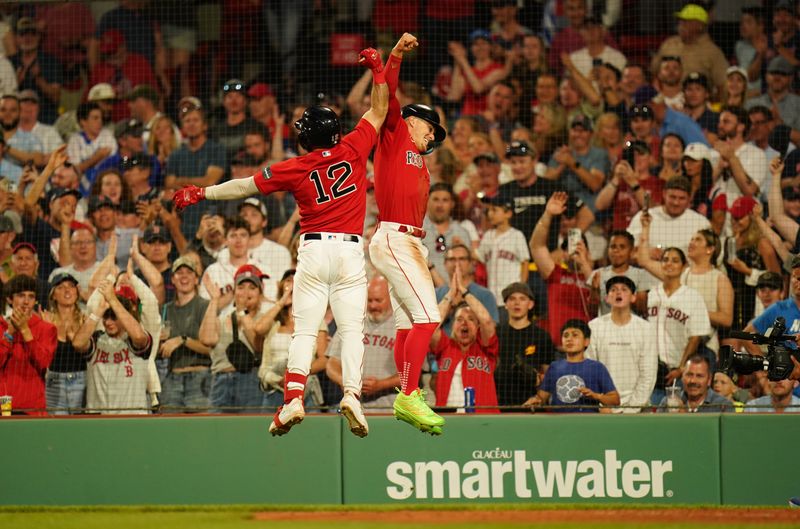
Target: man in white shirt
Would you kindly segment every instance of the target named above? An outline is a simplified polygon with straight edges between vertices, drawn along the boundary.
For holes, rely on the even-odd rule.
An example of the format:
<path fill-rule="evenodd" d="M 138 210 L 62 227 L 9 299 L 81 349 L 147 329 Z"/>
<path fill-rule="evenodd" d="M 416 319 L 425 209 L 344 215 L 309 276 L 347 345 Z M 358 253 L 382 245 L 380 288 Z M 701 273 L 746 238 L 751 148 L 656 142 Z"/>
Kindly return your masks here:
<path fill-rule="evenodd" d="M 661 250 L 670 247 L 678 247 L 685 253 L 692 235 L 701 229 L 710 228 L 708 219 L 693 210 L 689 209 L 691 188 L 690 182 L 684 176 L 675 176 L 666 183 L 664 190 L 664 205 L 649 210 L 653 220 L 650 227 L 650 244 L 654 251 L 653 259 L 660 259 Z M 627 230 L 636 240 L 636 244 L 641 233 L 641 210 L 632 218 Z"/>
<path fill-rule="evenodd" d="M 627 64 L 627 58 L 619 51 L 606 45 L 605 41 L 606 35 L 606 30 L 600 18 L 595 16 L 590 16 L 585 19 L 584 27 L 580 32 L 584 39 L 586 46 L 570 54 L 571 61 L 583 76 L 590 78 L 592 69 L 601 64 L 610 63 L 621 72 Z"/>
<path fill-rule="evenodd" d="M 63 140 L 53 126 L 47 125 L 38 121 L 39 109 L 39 96 L 34 90 L 23 90 L 18 95 L 20 106 L 20 117 L 19 128 L 26 132 L 30 132 L 39 139 L 43 147 L 44 157 L 47 158 L 57 148 L 63 144 Z"/>
<path fill-rule="evenodd" d="M 282 277 L 285 271 L 292 268 L 291 255 L 287 248 L 265 237 L 264 233 L 267 228 L 268 213 L 265 204 L 257 197 L 248 197 L 239 206 L 239 216 L 248 224 L 250 237 L 248 243 L 249 259 L 257 265 L 259 269 L 268 273 L 274 277 Z M 230 259 L 230 253 L 227 248 L 222 250 L 218 256 L 218 260 L 223 261 Z M 265 288 L 265 295 L 269 296 L 277 292 L 274 288 Z"/>
<path fill-rule="evenodd" d="M 744 196 L 758 197 L 760 189 L 766 179 L 768 167 L 765 152 L 754 145 L 745 142 L 745 137 L 749 132 L 750 125 L 747 112 L 740 107 L 729 107 L 721 112 L 719 120 L 718 131 L 719 140 L 714 144 L 714 148 L 720 155 L 721 176 L 717 181 L 715 187 L 720 189 L 726 195 L 729 209 L 737 197 Z"/>
<path fill-rule="evenodd" d="M 607 368 L 620 395 L 620 407 L 614 411 L 627 413 L 638 413 L 648 403 L 655 383 L 658 363 L 658 357 L 653 324 L 633 314 L 632 307 L 636 300 L 636 287 L 633 281 L 625 276 L 613 276 L 606 282 L 605 289 L 608 293 L 606 299 L 611 308 L 611 312 L 590 321 L 589 326 L 592 332 L 592 340 L 586 352 L 586 357 L 602 362 Z"/>

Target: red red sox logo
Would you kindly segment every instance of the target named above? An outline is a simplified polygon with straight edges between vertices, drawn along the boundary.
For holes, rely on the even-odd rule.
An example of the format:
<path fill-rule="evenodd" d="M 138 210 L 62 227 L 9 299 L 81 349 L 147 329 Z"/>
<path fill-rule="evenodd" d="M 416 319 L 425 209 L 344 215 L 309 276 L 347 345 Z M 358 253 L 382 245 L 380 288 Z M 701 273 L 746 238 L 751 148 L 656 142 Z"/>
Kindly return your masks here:
<path fill-rule="evenodd" d="M 686 324 L 690 315 L 682 312 L 681 310 L 672 308 L 667 308 L 666 318 L 673 319 L 682 324 Z M 654 317 L 658 315 L 659 311 L 659 307 L 650 307 L 649 311 L 649 315 Z"/>
<path fill-rule="evenodd" d="M 465 365 L 468 370 L 477 370 L 482 371 L 488 374 L 491 374 L 491 367 L 488 360 L 486 358 L 479 356 L 467 356 L 465 359 Z M 444 358 L 440 365 L 442 371 L 449 371 L 452 364 L 452 358 Z"/>

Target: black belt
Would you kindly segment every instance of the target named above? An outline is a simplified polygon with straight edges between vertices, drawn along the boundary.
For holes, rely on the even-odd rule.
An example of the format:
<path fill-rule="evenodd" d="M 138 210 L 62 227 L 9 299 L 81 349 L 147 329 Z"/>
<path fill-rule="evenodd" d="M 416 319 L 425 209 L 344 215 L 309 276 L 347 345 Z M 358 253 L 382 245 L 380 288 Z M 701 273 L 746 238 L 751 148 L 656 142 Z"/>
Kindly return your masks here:
<path fill-rule="evenodd" d="M 304 240 L 323 240 L 323 233 L 307 233 L 303 235 Z M 351 234 L 343 234 L 342 237 L 343 241 L 352 242 L 358 243 L 360 239 L 359 236 Z"/>

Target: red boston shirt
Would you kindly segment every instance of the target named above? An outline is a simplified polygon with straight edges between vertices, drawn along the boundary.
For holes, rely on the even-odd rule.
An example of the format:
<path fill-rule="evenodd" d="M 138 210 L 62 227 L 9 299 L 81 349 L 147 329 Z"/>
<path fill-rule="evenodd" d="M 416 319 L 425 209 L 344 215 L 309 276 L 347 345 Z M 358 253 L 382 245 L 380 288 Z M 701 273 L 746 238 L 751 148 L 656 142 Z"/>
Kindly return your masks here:
<path fill-rule="evenodd" d="M 353 131 L 345 136 L 340 143 L 330 149 L 317 149 L 305 155 L 270 165 L 254 176 L 257 187 L 265 195 L 279 190 L 292 191 L 300 211 L 300 232 L 326 232 L 359 234 L 363 232 L 366 209 L 366 164 L 368 156 L 378 137 L 373 125 L 362 119 Z"/>

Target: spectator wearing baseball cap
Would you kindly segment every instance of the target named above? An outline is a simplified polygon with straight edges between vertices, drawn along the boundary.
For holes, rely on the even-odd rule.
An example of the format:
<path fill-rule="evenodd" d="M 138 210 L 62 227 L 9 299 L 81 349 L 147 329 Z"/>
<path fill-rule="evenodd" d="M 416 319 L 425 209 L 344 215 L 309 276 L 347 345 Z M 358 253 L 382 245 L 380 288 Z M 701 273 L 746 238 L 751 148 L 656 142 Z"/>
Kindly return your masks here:
<path fill-rule="evenodd" d="M 158 190 L 153 188 L 150 183 L 151 179 L 152 165 L 153 161 L 151 156 L 143 152 L 137 152 L 127 156 L 123 157 L 120 163 L 120 168 L 124 180 L 131 192 L 131 196 L 134 202 L 144 201 L 148 202 L 158 196 Z"/>
<path fill-rule="evenodd" d="M 683 81 L 684 101 L 684 110 L 703 130 L 707 135 L 711 134 L 710 138 L 712 142 L 716 139 L 717 127 L 719 120 L 719 114 L 709 109 L 710 87 L 708 79 L 704 74 L 697 72 L 690 72 Z"/>
<path fill-rule="evenodd" d="M 735 106 L 744 107 L 747 99 L 749 90 L 748 73 L 742 66 L 730 66 L 726 72 L 726 88 L 727 98 L 722 107 Z M 756 85 L 752 90 L 759 90 L 760 83 L 760 79 L 753 83 Z"/>
<path fill-rule="evenodd" d="M 137 249 L 135 241 L 130 253 L 138 269 L 137 275 L 148 284 L 155 294 L 160 304 L 174 300 L 175 290 L 171 277 L 172 273 L 172 265 L 170 261 L 170 256 L 172 249 L 172 237 L 168 229 L 160 224 L 152 224 L 146 228 Z"/>
<path fill-rule="evenodd" d="M 223 96 L 222 101 L 225 112 L 224 117 L 212 120 L 210 127 L 211 135 L 225 147 L 227 157 L 230 161 L 235 158 L 239 152 L 244 150 L 244 139 L 246 131 L 255 129 L 264 126 L 247 115 L 247 106 L 248 102 L 246 84 L 238 79 L 230 79 L 222 87 Z"/>
<path fill-rule="evenodd" d="M 505 77 L 502 65 L 494 60 L 491 55 L 492 43 L 492 35 L 485 29 L 475 29 L 469 36 L 469 54 L 460 42 L 451 41 L 448 46 L 448 51 L 454 62 L 454 71 L 446 98 L 452 102 L 461 102 L 461 115 L 478 115 L 486 110 L 488 89 Z M 464 72 L 470 72 L 469 76 L 479 79 L 486 89 L 481 93 L 474 91 Z M 469 61 L 471 56 L 473 60 L 473 65 Z"/>
<path fill-rule="evenodd" d="M 90 71 L 90 84 L 107 83 L 112 84 L 117 87 L 118 91 L 117 95 L 119 99 L 115 102 L 112 113 L 112 120 L 116 122 L 130 116 L 127 102 L 123 100 L 127 98 L 134 92 L 124 92 L 132 87 L 147 86 L 157 86 L 156 78 L 151 65 L 143 55 L 129 51 L 124 32 L 115 28 L 104 31 L 101 35 L 98 49 L 100 53 L 99 60 Z"/>
<path fill-rule="evenodd" d="M 569 138 L 568 145 L 558 148 L 550 160 L 546 174 L 546 178 L 557 181 L 571 194 L 577 195 L 590 210 L 595 211 L 595 200 L 597 192 L 602 188 L 606 175 L 610 173 L 611 166 L 607 151 L 591 144 L 593 128 L 592 120 L 587 115 L 579 114 L 572 118 L 569 124 Z"/>
<path fill-rule="evenodd" d="M 147 152 L 143 140 L 144 126 L 138 119 L 130 118 L 117 122 L 114 126 L 114 135 L 119 148 L 117 152 L 99 164 L 97 171 L 98 175 L 109 169 L 112 169 L 123 172 L 123 160 Z M 152 187 L 156 187 L 163 182 L 162 166 L 156 154 L 149 154 L 150 175 L 149 183 Z"/>
<path fill-rule="evenodd" d="M 46 281 L 38 280 L 41 271 L 40 258 L 35 245 L 29 242 L 18 242 L 13 246 L 10 264 L 10 277 L 23 276 L 27 276 L 36 279 L 36 299 L 41 307 L 46 307 L 48 299 L 48 290 Z"/>
<path fill-rule="evenodd" d="M 62 68 L 56 59 L 42 50 L 41 43 L 42 32 L 34 19 L 23 16 L 18 19 L 15 26 L 14 36 L 17 52 L 8 57 L 15 71 L 20 72 L 18 76 L 18 90 L 34 90 L 40 95 L 40 118 L 44 124 L 52 124 L 57 119 L 61 87 L 63 81 Z M 30 68 L 30 64 L 36 64 L 38 68 Z"/>
<path fill-rule="evenodd" d="M 753 210 L 758 203 L 756 199 L 748 196 L 740 196 L 732 204 L 729 209 L 733 234 L 735 241 L 735 254 L 731 255 L 727 250 L 725 257 L 729 276 L 734 288 L 734 316 L 732 328 L 740 329 L 747 325 L 755 314 L 756 287 L 754 285 L 762 271 L 767 270 L 778 273 L 781 267 L 779 260 L 774 249 L 766 237 L 762 236 L 761 229 L 753 217 Z"/>
<path fill-rule="evenodd" d="M 795 76 L 795 67 L 784 57 L 779 55 L 769 60 L 766 78 L 767 91 L 763 95 L 747 100 L 746 109 L 759 105 L 769 108 L 777 107 L 782 122 L 792 128 L 792 141 L 800 141 L 800 102 L 800 97 L 792 92 L 792 83 Z"/>
<path fill-rule="evenodd" d="M 200 327 L 200 341 L 212 349 L 210 354 L 212 378 L 210 398 L 213 413 L 252 413 L 262 406 L 264 397 L 259 387 L 258 366 L 261 361 L 261 349 L 255 343 L 251 343 L 244 329 L 248 321 L 252 324 L 267 313 L 266 304 L 262 304 L 262 282 L 265 274 L 254 264 L 245 264 L 236 268 L 231 275 L 231 284 L 224 288 L 233 300 L 231 310 L 219 312 L 222 307 L 220 291 L 214 289 Z M 211 272 L 211 266 L 205 273 Z"/>
<path fill-rule="evenodd" d="M 259 263 L 262 268 L 275 276 L 281 275 L 292 267 L 291 255 L 286 247 L 275 242 L 265 236 L 269 229 L 269 212 L 263 201 L 258 197 L 249 197 L 238 205 L 238 216 L 247 223 L 250 236 L 248 246 L 250 250 L 250 256 L 252 260 Z M 226 248 L 219 253 L 218 259 L 224 260 L 229 259 L 230 253 Z M 272 285 L 268 285 L 265 294 L 270 297 L 277 292 L 272 290 Z"/>
<path fill-rule="evenodd" d="M 159 111 L 160 97 L 157 91 L 149 84 L 139 84 L 133 88 L 133 90 L 127 94 L 128 105 L 130 112 L 130 117 L 136 119 L 142 123 L 144 128 L 142 135 L 142 140 L 146 146 L 149 143 L 151 132 L 157 120 L 165 115 Z M 181 139 L 181 133 L 178 127 L 174 125 L 174 131 L 177 138 Z"/>
<path fill-rule="evenodd" d="M 160 401 L 163 409 L 177 411 L 188 411 L 192 412 L 205 411 L 209 406 L 210 374 L 211 360 L 209 354 L 212 349 L 199 341 L 200 325 L 208 307 L 209 302 L 196 294 L 200 278 L 195 260 L 183 255 L 174 261 L 171 268 L 172 274 L 171 279 L 176 297 L 163 307 L 170 336 L 160 345 L 160 357 L 167 360 L 167 373 L 163 380 Z"/>
<path fill-rule="evenodd" d="M 28 89 L 19 92 L 18 96 L 20 109 L 19 124 L 20 130 L 31 133 L 38 138 L 41 143 L 45 157 L 49 157 L 50 153 L 52 152 L 64 143 L 56 130 L 53 126 L 39 122 L 40 98 L 37 92 L 33 90 Z"/>
<path fill-rule="evenodd" d="M 86 101 L 96 103 L 100 108 L 103 115 L 104 127 L 113 129 L 113 123 L 112 116 L 116 95 L 113 87 L 107 83 L 99 83 L 92 86 L 89 90 L 86 96 Z M 61 114 L 55 122 L 54 126 L 61 137 L 65 142 L 75 133 L 80 132 L 80 127 L 77 119 L 76 110 L 67 110 Z"/>
<path fill-rule="evenodd" d="M 698 72 L 708 77 L 710 91 L 724 94 L 726 79 L 726 71 L 729 64 L 724 54 L 708 35 L 709 14 L 701 5 L 694 3 L 684 4 L 684 7 L 674 15 L 678 20 L 678 30 L 677 35 L 667 38 L 660 46 L 651 63 L 651 71 L 656 72 L 662 57 L 667 56 L 676 56 L 681 58 L 684 72 Z"/>
<path fill-rule="evenodd" d="M 604 286 L 606 300 L 611 312 L 588 321 L 591 332 L 591 342 L 586 351 L 586 358 L 598 361 L 606 366 L 620 395 L 621 408 L 613 411 L 624 413 L 637 413 L 649 403 L 656 379 L 658 360 L 655 329 L 652 323 L 639 317 L 632 311 L 637 298 L 637 292 L 635 282 L 623 274 L 608 278 Z"/>
<path fill-rule="evenodd" d="M 743 329 L 747 332 L 756 332 L 763 334 L 772 326 L 777 317 L 785 318 L 789 334 L 795 334 L 791 329 L 792 322 L 800 319 L 800 254 L 790 254 L 785 263 L 784 267 L 789 273 L 789 287 L 788 298 L 775 301 Z M 744 347 L 752 354 L 759 354 L 760 346 L 755 346 L 750 342 L 743 342 Z"/>
<path fill-rule="evenodd" d="M 519 406 L 534 395 L 543 373 L 555 358 L 555 347 L 547 332 L 533 322 L 533 317 L 535 304 L 534 295 L 527 283 L 513 282 L 503 289 L 502 298 L 508 317 L 501 320 L 497 327 L 497 333 L 499 345 L 498 364 L 495 370 L 495 381 L 499 406 Z"/>
<path fill-rule="evenodd" d="M 280 133 L 281 138 L 287 138 L 289 134 L 289 127 L 285 124 L 282 114 L 276 121 L 276 95 L 271 85 L 264 82 L 256 82 L 249 87 L 247 91 L 248 103 L 251 118 L 269 131 L 269 138 L 275 137 L 276 132 Z"/>
<path fill-rule="evenodd" d="M 625 68 L 627 61 L 625 55 L 618 50 L 606 44 L 605 40 L 607 31 L 598 15 L 591 14 L 585 18 L 583 26 L 584 46 L 569 54 L 570 62 L 583 77 L 590 78 L 593 69 L 599 64 L 610 64 L 620 72 Z"/>

